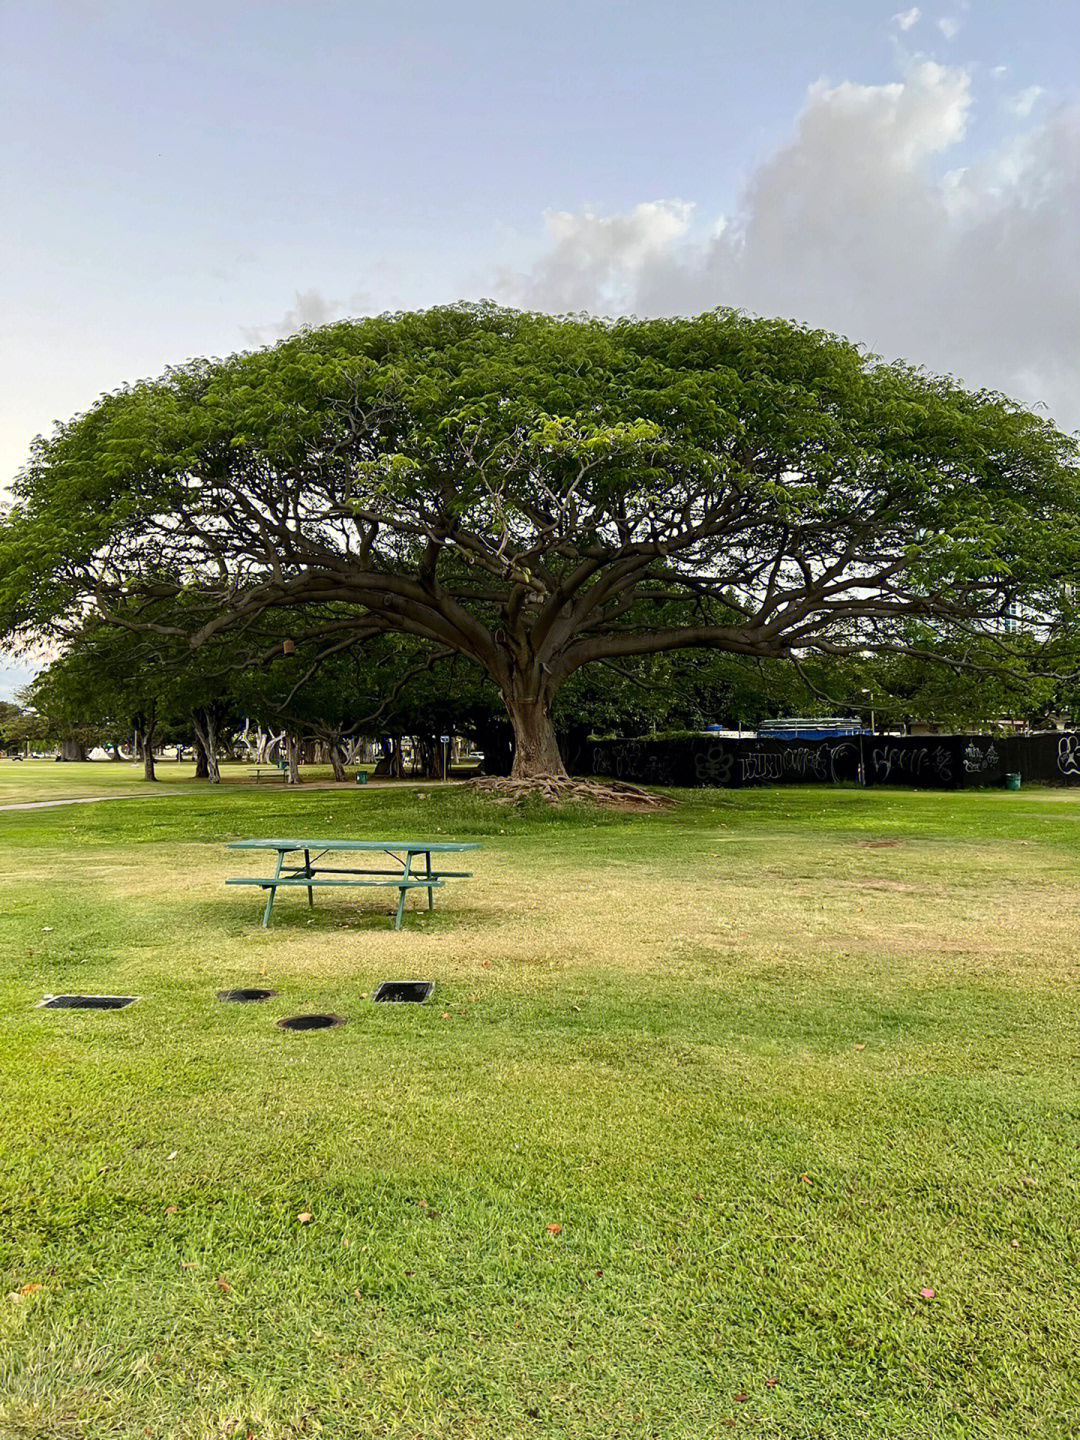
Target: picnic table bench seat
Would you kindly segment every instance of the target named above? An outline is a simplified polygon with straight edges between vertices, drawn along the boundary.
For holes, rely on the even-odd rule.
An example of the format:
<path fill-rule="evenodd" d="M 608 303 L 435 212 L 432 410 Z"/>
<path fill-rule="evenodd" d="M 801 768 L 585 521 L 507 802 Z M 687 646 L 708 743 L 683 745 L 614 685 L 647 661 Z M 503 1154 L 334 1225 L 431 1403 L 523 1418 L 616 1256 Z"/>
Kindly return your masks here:
<path fill-rule="evenodd" d="M 323 879 L 314 874 L 310 876 L 300 875 L 283 875 L 276 877 L 240 877 L 227 879 L 225 883 L 231 885 L 255 885 L 266 888 L 285 886 L 302 886 L 308 888 L 315 886 L 379 886 L 402 889 L 417 888 L 441 888 L 444 881 L 424 878 L 398 879 Z"/>

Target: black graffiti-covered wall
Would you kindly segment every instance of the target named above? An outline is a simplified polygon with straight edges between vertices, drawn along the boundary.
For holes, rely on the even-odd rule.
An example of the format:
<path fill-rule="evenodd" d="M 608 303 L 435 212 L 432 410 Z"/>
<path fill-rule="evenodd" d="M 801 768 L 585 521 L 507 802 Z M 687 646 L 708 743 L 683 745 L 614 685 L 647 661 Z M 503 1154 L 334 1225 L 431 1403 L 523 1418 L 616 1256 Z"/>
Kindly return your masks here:
<path fill-rule="evenodd" d="M 1055 733 L 1020 737 L 957 736 L 923 737 L 866 736 L 814 741 L 718 738 L 706 735 L 671 738 L 600 741 L 583 750 L 576 771 L 655 785 L 739 787 L 756 785 L 858 783 L 864 774 L 866 784 L 948 789 L 1001 786 L 1007 773 L 1019 773 L 1025 782 L 1058 785 L 1080 785 L 1080 735 Z"/>

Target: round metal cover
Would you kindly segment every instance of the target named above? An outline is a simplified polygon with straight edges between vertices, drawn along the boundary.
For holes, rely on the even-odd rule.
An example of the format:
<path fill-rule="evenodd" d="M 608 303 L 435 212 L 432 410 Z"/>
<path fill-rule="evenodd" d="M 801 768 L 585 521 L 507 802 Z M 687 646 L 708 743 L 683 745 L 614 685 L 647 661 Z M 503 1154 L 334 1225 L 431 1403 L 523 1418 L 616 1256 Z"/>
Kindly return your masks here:
<path fill-rule="evenodd" d="M 247 988 L 240 988 L 218 992 L 217 999 L 222 1002 L 233 1002 L 242 1003 L 262 1001 L 276 996 L 277 992 L 269 989 Z"/>
<path fill-rule="evenodd" d="M 347 1021 L 342 1017 L 331 1014 L 306 1014 L 284 1018 L 276 1022 L 278 1028 L 303 1031 L 320 1029 L 343 1025 Z"/>

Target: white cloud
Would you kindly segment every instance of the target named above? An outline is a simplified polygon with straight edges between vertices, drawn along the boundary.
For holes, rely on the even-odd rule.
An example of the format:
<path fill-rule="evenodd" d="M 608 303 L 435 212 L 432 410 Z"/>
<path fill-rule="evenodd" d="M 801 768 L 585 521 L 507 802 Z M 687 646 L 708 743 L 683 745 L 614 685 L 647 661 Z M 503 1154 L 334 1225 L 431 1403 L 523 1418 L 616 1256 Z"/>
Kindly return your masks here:
<path fill-rule="evenodd" d="M 917 6 L 893 16 L 893 20 L 902 32 L 908 32 L 919 20 L 921 16 L 921 11 Z"/>
<path fill-rule="evenodd" d="M 329 323 L 343 312 L 341 301 L 327 299 L 316 288 L 307 291 L 295 293 L 295 305 L 283 315 L 279 321 L 255 328 L 241 327 L 245 343 L 252 347 L 259 347 L 293 334 L 305 327 L 313 327 Z"/>
<path fill-rule="evenodd" d="M 692 226 L 693 208 L 684 202 L 651 202 L 622 215 L 559 214 L 548 218 L 548 249 L 528 274 L 500 272 L 495 291 L 508 302 L 537 309 L 649 314 L 694 313 L 723 304 L 792 318 L 848 335 L 890 358 L 900 356 L 975 384 L 1002 389 L 1031 404 L 1043 401 L 1066 428 L 1080 427 L 1080 173 L 1080 111 L 1057 109 L 992 152 L 969 154 L 968 132 L 973 106 L 971 73 L 963 69 L 914 59 L 894 84 L 813 86 L 792 140 L 750 175 L 737 214 Z"/>
<path fill-rule="evenodd" d="M 661 260 L 689 229 L 693 207 L 678 201 L 642 202 L 629 214 L 604 217 L 591 213 L 547 212 L 544 223 L 551 247 L 530 277 L 517 276 L 505 268 L 498 273 L 501 294 L 519 304 L 531 305 L 534 294 L 543 293 L 546 308 L 563 313 L 602 306 L 618 308 L 629 298 L 647 268 Z"/>
<path fill-rule="evenodd" d="M 948 40 L 952 40 L 958 33 L 960 29 L 960 22 L 955 18 L 946 16 L 937 21 L 937 27 L 944 37 Z"/>
<path fill-rule="evenodd" d="M 1016 115 L 1021 118 L 1026 118 L 1031 115 L 1037 102 L 1045 93 L 1044 89 L 1037 85 L 1033 85 L 1006 100 L 1007 107 Z"/>
<path fill-rule="evenodd" d="M 261 347 L 292 335 L 304 328 L 325 325 L 347 313 L 354 315 L 370 312 L 374 306 L 371 293 L 363 290 L 352 293 L 347 303 L 327 298 L 318 290 L 314 288 L 304 292 L 295 291 L 295 304 L 278 321 L 256 327 L 240 327 L 245 344 L 253 348 Z"/>

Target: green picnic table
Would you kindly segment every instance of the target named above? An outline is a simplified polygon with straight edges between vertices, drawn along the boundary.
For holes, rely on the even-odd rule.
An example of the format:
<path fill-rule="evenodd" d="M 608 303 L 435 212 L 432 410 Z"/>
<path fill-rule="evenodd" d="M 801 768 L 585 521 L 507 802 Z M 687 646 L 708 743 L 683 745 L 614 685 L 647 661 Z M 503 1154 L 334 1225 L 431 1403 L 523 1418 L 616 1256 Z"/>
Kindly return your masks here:
<path fill-rule="evenodd" d="M 277 864 L 273 876 L 229 878 L 226 883 L 232 885 L 256 885 L 269 892 L 262 924 L 268 927 L 277 889 L 300 886 L 308 890 L 309 906 L 313 906 L 313 886 L 344 886 L 397 888 L 399 896 L 394 922 L 394 929 L 401 929 L 404 900 L 410 889 L 428 889 L 428 910 L 433 910 L 433 891 L 449 878 L 471 878 L 472 873 L 446 870 L 433 865 L 432 856 L 480 849 L 477 842 L 429 841 L 401 841 L 322 839 L 256 839 L 231 842 L 227 848 L 234 850 L 277 852 Z M 397 868 L 389 869 L 361 869 L 322 864 L 323 858 L 341 853 L 382 854 Z M 414 863 L 421 855 L 424 859 L 423 870 L 414 870 Z M 302 853 L 303 863 L 296 859 Z"/>

